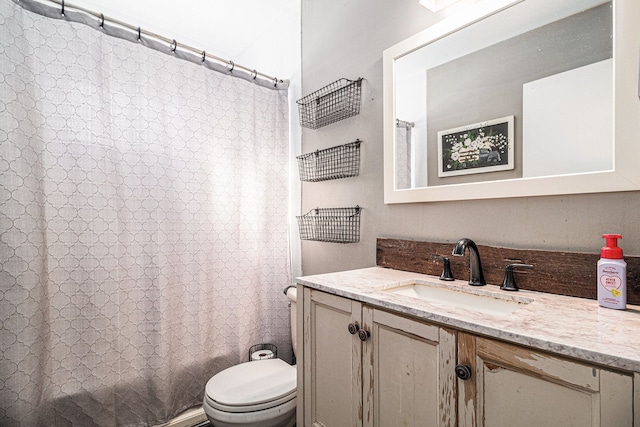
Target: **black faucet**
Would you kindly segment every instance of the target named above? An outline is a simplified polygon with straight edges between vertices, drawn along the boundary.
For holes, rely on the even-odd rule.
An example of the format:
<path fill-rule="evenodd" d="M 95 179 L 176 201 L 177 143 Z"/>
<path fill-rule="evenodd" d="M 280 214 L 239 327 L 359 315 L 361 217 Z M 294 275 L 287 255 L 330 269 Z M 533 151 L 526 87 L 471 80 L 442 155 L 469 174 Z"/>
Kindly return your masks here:
<path fill-rule="evenodd" d="M 431 257 L 434 259 L 438 259 L 443 261 L 443 269 L 442 273 L 440 277 L 440 280 L 447 281 L 451 281 L 455 280 L 451 271 L 450 262 L 448 258 L 443 256 L 441 256 L 435 255 Z"/>
<path fill-rule="evenodd" d="M 514 291 L 518 291 L 519 289 L 515 282 L 513 271 L 514 268 L 521 268 L 532 269 L 535 267 L 530 264 L 520 264 L 516 263 L 514 264 L 510 264 L 506 266 L 505 270 L 505 274 L 503 282 L 500 288 L 501 290 Z"/>
<path fill-rule="evenodd" d="M 476 245 L 470 238 L 462 238 L 457 242 L 452 251 L 452 255 L 457 256 L 463 256 L 466 249 L 469 248 L 469 285 L 474 286 L 482 286 L 486 285 L 481 264 L 480 256 Z"/>

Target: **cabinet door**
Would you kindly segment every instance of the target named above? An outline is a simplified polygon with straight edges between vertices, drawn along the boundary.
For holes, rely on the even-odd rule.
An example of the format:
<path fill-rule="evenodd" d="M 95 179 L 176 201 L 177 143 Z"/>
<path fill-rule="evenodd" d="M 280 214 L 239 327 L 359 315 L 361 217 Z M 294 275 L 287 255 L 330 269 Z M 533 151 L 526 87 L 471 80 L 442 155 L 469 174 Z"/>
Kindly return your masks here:
<path fill-rule="evenodd" d="M 304 292 L 304 390 L 303 394 L 304 404 L 304 426 L 345 427 L 362 425 L 362 341 L 348 331 L 348 324 L 361 324 L 361 303 L 343 298 L 306 288 Z"/>
<path fill-rule="evenodd" d="M 633 376 L 623 374 L 526 348 L 460 333 L 459 338 L 459 361 L 471 366 L 472 378 L 460 381 L 459 411 L 462 426 L 523 426 L 568 427 L 603 426 L 633 426 Z"/>
<path fill-rule="evenodd" d="M 363 309 L 363 328 L 372 334 L 364 345 L 364 425 L 373 427 L 404 426 L 428 427 L 433 426 L 452 426 L 456 425 L 455 400 L 455 375 L 456 349 L 455 332 L 366 306 Z"/>

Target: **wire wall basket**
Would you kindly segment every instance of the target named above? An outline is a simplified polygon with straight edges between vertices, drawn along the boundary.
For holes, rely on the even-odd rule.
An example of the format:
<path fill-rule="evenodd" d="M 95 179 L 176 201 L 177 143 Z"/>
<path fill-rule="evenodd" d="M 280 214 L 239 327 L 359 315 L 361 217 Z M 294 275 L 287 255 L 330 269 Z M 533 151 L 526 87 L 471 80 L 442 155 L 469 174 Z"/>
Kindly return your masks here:
<path fill-rule="evenodd" d="M 253 345 L 249 350 L 249 361 L 263 360 L 277 358 L 277 348 L 274 344 L 264 343 Z"/>
<path fill-rule="evenodd" d="M 342 208 L 316 208 L 301 216 L 297 216 L 300 235 L 301 240 L 307 240 L 338 243 L 355 243 L 359 242 L 360 228 L 360 215 L 362 208 L 358 206 L 354 207 Z"/>
<path fill-rule="evenodd" d="M 360 113 L 361 91 L 361 84 L 363 79 L 351 80 L 342 78 L 304 97 L 297 101 L 299 111 L 300 125 L 307 128 L 316 129 L 330 124 L 356 115 Z"/>
<path fill-rule="evenodd" d="M 350 177 L 359 175 L 360 155 L 360 149 L 361 139 L 350 143 L 302 155 L 297 157 L 300 179 L 302 181 L 315 182 Z"/>

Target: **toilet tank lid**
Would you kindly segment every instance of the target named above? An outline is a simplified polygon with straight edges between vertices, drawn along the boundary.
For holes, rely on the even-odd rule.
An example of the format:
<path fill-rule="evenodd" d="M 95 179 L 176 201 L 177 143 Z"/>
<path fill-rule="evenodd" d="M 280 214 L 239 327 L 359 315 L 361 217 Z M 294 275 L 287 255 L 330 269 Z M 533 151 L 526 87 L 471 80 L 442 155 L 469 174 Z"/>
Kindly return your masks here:
<path fill-rule="evenodd" d="M 226 369 L 212 377 L 206 384 L 205 392 L 209 398 L 224 405 L 237 406 L 255 405 L 272 401 L 292 393 L 296 388 L 296 368 L 279 359 L 267 359 L 263 360 L 242 363 Z"/>
<path fill-rule="evenodd" d="M 295 286 L 291 286 L 286 289 L 286 295 L 287 297 L 290 301 L 295 303 L 297 300 L 297 289 Z"/>

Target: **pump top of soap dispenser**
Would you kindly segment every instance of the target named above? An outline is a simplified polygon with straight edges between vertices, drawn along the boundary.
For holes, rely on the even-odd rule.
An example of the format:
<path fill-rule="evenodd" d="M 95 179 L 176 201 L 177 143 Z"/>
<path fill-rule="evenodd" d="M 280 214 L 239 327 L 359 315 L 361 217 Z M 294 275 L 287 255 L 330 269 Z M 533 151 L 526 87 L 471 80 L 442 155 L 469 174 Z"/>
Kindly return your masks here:
<path fill-rule="evenodd" d="M 618 234 L 603 234 L 601 237 L 606 239 L 606 246 L 601 249 L 601 258 L 612 259 L 623 259 L 623 253 L 622 249 L 618 245 L 617 240 L 622 238 L 622 235 Z"/>

